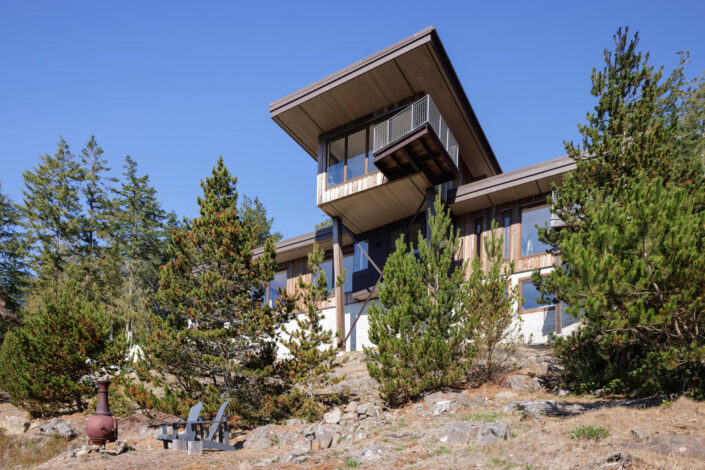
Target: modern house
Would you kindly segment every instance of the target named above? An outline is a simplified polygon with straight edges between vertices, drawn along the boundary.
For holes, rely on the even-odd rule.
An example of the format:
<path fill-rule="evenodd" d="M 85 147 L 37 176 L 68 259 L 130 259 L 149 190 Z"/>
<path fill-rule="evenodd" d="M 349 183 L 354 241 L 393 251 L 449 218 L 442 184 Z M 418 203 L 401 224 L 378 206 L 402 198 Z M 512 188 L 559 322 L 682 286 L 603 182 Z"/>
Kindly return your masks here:
<path fill-rule="evenodd" d="M 517 308 L 525 334 L 531 334 L 534 342 L 545 342 L 550 333 L 564 333 L 576 322 L 564 313 L 560 305 L 540 305 L 536 300 L 538 294 L 529 277 L 536 268 L 548 273 L 556 261 L 539 240 L 536 226 L 549 224 L 551 215 L 545 201 L 553 182 L 560 182 L 563 175 L 575 167 L 571 158 L 563 157 L 503 173 L 436 31 L 432 26 L 270 104 L 271 117 L 317 164 L 317 206 L 332 219 L 332 226 L 276 243 L 279 272 L 269 287 L 268 301 L 275 301 L 278 288 L 296 289 L 297 276 L 309 276 L 306 257 L 315 242 L 327 253 L 323 266 L 330 282 L 346 269 L 346 284 L 336 287 L 323 309 L 326 327 L 338 332 L 347 350 L 358 350 L 368 343 L 366 309 L 374 301 L 381 270 L 397 238 L 405 231 L 413 244 L 419 230 L 425 234 L 428 205 L 439 193 L 450 209 L 461 235 L 460 257 L 466 261 L 478 256 L 486 264 L 482 239 L 488 235 L 491 221 L 496 220 L 504 237 L 504 257 L 515 262 L 516 274 L 509 280 L 518 286 L 524 299 Z"/>

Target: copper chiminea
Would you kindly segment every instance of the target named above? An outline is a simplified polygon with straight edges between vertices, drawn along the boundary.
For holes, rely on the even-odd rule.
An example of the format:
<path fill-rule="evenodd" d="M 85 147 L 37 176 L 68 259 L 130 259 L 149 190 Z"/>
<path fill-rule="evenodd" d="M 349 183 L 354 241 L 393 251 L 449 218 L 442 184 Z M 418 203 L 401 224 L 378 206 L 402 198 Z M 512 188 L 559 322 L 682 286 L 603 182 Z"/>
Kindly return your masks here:
<path fill-rule="evenodd" d="M 109 380 L 97 380 L 98 390 L 98 394 L 95 414 L 89 419 L 86 425 L 86 432 L 92 444 L 103 446 L 107 442 L 112 442 L 116 441 L 118 434 L 118 426 L 117 421 L 111 414 L 109 410 L 108 397 L 108 389 L 110 382 Z"/>

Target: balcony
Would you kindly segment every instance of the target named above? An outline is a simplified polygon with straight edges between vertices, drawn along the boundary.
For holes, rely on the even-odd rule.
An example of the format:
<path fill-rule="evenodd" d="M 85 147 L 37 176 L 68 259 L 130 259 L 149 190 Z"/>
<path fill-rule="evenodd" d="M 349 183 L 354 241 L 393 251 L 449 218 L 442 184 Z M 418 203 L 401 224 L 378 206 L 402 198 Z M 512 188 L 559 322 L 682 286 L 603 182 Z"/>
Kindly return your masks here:
<path fill-rule="evenodd" d="M 430 95 L 426 95 L 385 121 L 374 126 L 373 146 L 374 164 L 387 178 L 390 182 L 411 176 L 422 172 L 433 186 L 456 179 L 458 175 L 458 159 L 459 147 L 457 142 Z"/>

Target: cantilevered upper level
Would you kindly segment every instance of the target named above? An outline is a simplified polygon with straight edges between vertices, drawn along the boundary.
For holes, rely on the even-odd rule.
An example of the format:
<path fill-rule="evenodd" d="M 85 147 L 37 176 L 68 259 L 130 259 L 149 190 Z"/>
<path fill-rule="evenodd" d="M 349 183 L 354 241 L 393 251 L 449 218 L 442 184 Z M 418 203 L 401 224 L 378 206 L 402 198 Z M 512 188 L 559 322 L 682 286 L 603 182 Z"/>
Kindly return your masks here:
<path fill-rule="evenodd" d="M 430 27 L 270 104 L 271 117 L 317 162 L 317 204 L 328 215 L 341 218 L 345 226 L 356 234 L 413 214 L 429 188 L 443 183 L 454 187 L 501 173 L 501 169 L 434 28 Z"/>

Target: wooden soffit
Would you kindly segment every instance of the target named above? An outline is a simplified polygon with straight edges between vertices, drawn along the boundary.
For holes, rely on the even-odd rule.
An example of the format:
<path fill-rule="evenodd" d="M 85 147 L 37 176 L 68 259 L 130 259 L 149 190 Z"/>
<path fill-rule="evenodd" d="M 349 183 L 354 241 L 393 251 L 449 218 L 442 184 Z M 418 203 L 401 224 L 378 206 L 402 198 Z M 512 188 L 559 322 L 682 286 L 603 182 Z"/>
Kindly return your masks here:
<path fill-rule="evenodd" d="M 501 169 L 452 66 L 438 35 L 432 26 L 270 104 L 270 116 L 281 127 L 313 158 L 317 159 L 318 140 L 320 135 L 340 128 L 354 121 L 379 115 L 394 104 L 403 102 L 422 93 L 430 94 L 455 136 L 460 146 L 460 156 L 474 175 L 493 175 L 501 173 Z"/>

